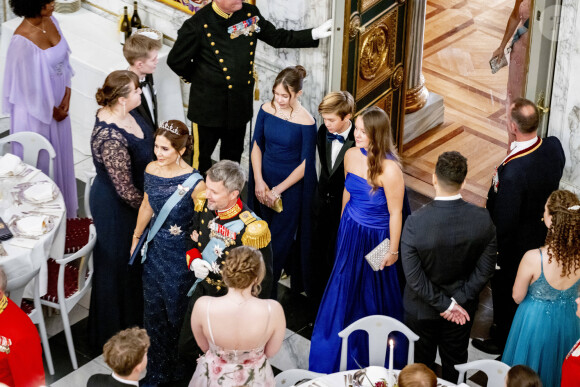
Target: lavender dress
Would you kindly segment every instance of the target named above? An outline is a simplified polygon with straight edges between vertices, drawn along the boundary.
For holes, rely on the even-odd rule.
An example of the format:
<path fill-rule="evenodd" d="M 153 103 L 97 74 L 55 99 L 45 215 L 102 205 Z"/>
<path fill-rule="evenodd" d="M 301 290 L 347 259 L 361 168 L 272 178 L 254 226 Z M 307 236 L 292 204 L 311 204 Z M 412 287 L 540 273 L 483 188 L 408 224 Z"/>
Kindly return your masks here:
<path fill-rule="evenodd" d="M 2 106 L 4 112 L 11 115 L 11 133 L 28 131 L 40 134 L 49 140 L 56 152 L 54 171 L 55 182 L 63 194 L 67 211 L 67 217 L 76 217 L 78 206 L 76 184 L 74 172 L 72 138 L 70 116 L 59 122 L 53 119 L 53 107 L 60 105 L 65 93 L 66 86 L 70 88 L 73 71 L 69 62 L 70 49 L 55 18 L 50 18 L 57 28 L 61 38 L 56 46 L 43 50 L 28 39 L 20 35 L 13 34 L 7 53 L 4 81 Z M 48 154 L 42 151 L 39 157 L 38 166 L 44 173 L 48 174 Z M 22 156 L 22 147 L 16 143 L 12 148 L 15 154 Z"/>

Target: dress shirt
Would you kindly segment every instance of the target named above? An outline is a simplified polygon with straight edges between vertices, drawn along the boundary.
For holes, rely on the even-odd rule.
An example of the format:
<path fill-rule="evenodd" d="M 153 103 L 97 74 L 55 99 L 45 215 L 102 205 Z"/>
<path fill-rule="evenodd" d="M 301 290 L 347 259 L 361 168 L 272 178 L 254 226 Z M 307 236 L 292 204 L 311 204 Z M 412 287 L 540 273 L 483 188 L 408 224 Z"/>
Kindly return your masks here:
<path fill-rule="evenodd" d="M 331 168 L 333 168 L 341 149 L 344 144 L 337 140 L 333 140 L 331 144 Z M 352 128 L 352 122 L 350 122 L 349 125 L 348 129 L 341 133 L 337 134 L 341 136 L 346 140 Z"/>
<path fill-rule="evenodd" d="M 155 115 L 153 103 L 153 99 L 152 95 L 153 91 L 151 88 L 151 85 L 147 82 L 146 86 L 142 87 L 142 92 L 147 102 L 148 108 L 151 114 L 154 123 L 156 118 Z M 140 80 L 140 82 L 144 82 L 146 78 L 144 78 Z M 155 130 L 157 129 L 156 127 Z"/>
<path fill-rule="evenodd" d="M 121 377 L 115 374 L 115 372 L 113 372 L 112 375 L 113 378 L 121 383 L 129 385 L 139 386 L 139 382 L 137 381 L 133 381 L 121 378 Z"/>
<path fill-rule="evenodd" d="M 511 144 L 511 149 L 510 153 L 506 156 L 502 162 L 502 163 L 508 158 L 514 154 L 533 145 L 537 141 L 537 137 L 534 137 L 533 139 L 525 141 L 513 141 Z"/>

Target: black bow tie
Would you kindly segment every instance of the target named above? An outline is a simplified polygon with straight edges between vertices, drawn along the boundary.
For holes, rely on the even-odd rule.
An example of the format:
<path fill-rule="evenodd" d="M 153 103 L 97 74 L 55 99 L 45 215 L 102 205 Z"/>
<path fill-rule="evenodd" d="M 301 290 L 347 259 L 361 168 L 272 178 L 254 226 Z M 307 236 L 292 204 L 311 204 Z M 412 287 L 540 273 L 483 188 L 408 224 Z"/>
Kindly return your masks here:
<path fill-rule="evenodd" d="M 147 80 L 146 78 L 145 80 L 141 81 L 140 82 L 140 88 L 144 88 L 146 86 L 150 85 L 150 84 Z"/>
<path fill-rule="evenodd" d="M 342 135 L 330 133 L 325 134 L 327 138 L 327 142 L 331 142 L 335 140 L 337 140 L 344 145 L 345 139 Z"/>

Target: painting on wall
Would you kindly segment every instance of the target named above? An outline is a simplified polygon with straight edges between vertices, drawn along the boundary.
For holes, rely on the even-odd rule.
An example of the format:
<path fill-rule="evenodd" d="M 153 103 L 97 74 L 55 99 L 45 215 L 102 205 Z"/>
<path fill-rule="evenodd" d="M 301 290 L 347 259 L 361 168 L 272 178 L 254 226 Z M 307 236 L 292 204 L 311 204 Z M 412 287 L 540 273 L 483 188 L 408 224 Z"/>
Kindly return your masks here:
<path fill-rule="evenodd" d="M 170 5 L 187 13 L 192 14 L 196 12 L 204 6 L 211 2 L 211 0 L 158 0 L 164 3 Z"/>

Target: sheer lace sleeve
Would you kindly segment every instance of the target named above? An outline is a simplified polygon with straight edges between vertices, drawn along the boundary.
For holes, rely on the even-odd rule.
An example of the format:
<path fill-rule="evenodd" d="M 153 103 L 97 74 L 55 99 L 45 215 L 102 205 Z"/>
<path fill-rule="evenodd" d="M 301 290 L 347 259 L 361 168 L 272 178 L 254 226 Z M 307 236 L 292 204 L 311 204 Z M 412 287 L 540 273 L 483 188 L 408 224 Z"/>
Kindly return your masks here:
<path fill-rule="evenodd" d="M 92 149 L 94 157 L 97 162 L 102 163 L 107 172 L 118 195 L 128 204 L 134 208 L 139 208 L 143 198 L 143 193 L 133 185 L 130 153 L 129 155 L 127 140 L 120 133 L 115 130 L 101 126 L 96 128 L 93 134 L 92 143 Z"/>

